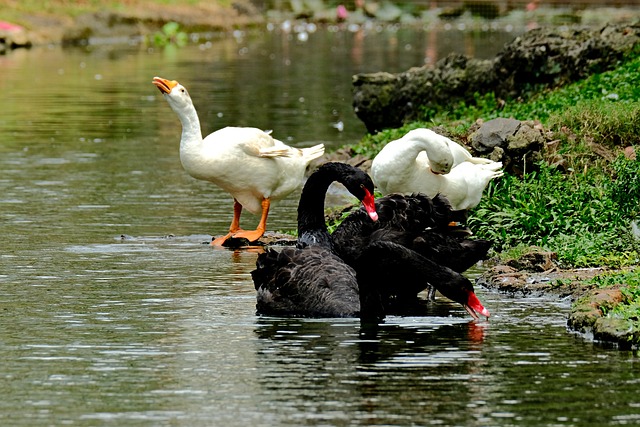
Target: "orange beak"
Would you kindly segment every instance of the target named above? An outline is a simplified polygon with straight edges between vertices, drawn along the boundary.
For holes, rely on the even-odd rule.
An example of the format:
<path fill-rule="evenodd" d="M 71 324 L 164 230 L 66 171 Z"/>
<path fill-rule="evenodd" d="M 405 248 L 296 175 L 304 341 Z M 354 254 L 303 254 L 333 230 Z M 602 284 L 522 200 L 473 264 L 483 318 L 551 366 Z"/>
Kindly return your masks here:
<path fill-rule="evenodd" d="M 158 77 L 154 77 L 152 83 L 159 89 L 161 93 L 166 94 L 170 93 L 173 88 L 179 84 L 176 80 L 172 81 Z"/>

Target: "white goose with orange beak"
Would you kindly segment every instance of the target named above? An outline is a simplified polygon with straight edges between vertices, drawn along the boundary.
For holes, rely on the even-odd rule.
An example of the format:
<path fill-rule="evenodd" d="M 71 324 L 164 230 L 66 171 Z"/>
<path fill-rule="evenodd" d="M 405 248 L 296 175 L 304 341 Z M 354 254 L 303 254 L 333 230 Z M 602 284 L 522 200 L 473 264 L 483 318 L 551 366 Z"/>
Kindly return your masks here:
<path fill-rule="evenodd" d="M 302 183 L 306 169 L 310 162 L 324 154 L 324 145 L 320 144 L 309 148 L 299 149 L 291 147 L 270 136 L 269 132 L 249 127 L 226 127 L 212 133 L 203 139 L 198 115 L 186 88 L 177 82 L 154 76 L 153 82 L 178 116 L 182 125 L 182 134 L 180 142 L 180 159 L 185 170 L 194 178 L 209 181 L 230 193 L 234 200 L 234 214 L 228 233 L 212 240 L 211 246 L 222 246 L 229 237 L 244 238 L 251 242 L 258 240 L 264 234 L 271 201 L 282 199 L 298 188 Z M 256 230 L 245 231 L 240 226 L 240 218 L 243 207 L 261 217 Z"/>

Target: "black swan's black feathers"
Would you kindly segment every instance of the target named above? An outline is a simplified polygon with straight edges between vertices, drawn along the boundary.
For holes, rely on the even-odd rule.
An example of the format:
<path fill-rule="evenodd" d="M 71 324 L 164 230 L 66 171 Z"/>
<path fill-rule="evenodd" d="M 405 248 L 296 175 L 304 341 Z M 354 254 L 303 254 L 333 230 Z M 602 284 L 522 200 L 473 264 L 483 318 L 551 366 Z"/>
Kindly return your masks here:
<path fill-rule="evenodd" d="M 251 273 L 257 292 L 257 311 L 262 314 L 271 315 L 315 317 L 357 317 L 360 310 L 358 287 L 354 270 L 326 248 L 317 245 L 303 248 L 284 248 L 279 252 L 269 249 L 258 257 L 257 268 Z"/>
<path fill-rule="evenodd" d="M 298 248 L 283 248 L 280 252 L 270 249 L 259 255 L 252 276 L 257 292 L 257 310 L 259 314 L 290 316 L 321 317 L 350 317 L 359 316 L 364 320 L 381 320 L 386 313 L 403 314 L 418 300 L 417 294 L 429 286 L 434 286 L 446 296 L 460 303 L 475 317 L 474 310 L 488 316 L 487 312 L 475 296 L 471 283 L 460 274 L 488 250 L 489 244 L 475 243 L 450 235 L 450 223 L 455 215 L 446 198 L 439 196 L 432 199 L 424 195 L 417 194 L 409 196 L 391 195 L 374 202 L 372 197 L 373 185 L 368 175 L 356 168 L 340 163 L 326 163 L 310 176 L 303 189 L 298 209 Z M 332 181 L 340 182 L 366 206 L 349 215 L 332 235 L 328 233 L 324 217 L 324 196 Z M 450 258 L 458 258 L 454 264 Z"/>

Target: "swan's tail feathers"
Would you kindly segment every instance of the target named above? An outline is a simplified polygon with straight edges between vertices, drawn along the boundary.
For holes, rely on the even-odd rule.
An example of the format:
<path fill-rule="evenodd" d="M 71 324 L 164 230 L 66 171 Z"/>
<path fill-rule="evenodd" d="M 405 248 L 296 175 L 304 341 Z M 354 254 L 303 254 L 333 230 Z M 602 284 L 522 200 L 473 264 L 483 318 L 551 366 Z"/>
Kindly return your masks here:
<path fill-rule="evenodd" d="M 306 148 L 301 149 L 303 158 L 304 158 L 309 162 L 323 155 L 325 150 L 324 144 L 319 144 L 314 146 Z"/>
<path fill-rule="evenodd" d="M 490 180 L 501 177 L 505 174 L 504 173 L 502 170 L 497 170 L 499 171 L 491 171 L 493 172 L 489 174 L 489 180 Z"/>

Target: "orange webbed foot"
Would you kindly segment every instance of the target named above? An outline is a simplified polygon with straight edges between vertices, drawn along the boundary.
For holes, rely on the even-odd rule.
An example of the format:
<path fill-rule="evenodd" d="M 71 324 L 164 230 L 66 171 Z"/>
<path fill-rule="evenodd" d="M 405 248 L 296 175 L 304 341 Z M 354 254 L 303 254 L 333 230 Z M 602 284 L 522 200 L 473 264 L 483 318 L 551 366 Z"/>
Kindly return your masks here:
<path fill-rule="evenodd" d="M 258 240 L 259 238 L 263 236 L 264 232 L 265 231 L 259 230 L 253 230 L 251 231 L 240 231 L 236 233 L 232 234 L 234 238 L 243 238 L 249 241 L 250 242 L 254 242 Z"/>
<path fill-rule="evenodd" d="M 210 244 L 211 246 L 222 247 L 224 244 L 226 240 L 233 236 L 233 233 L 229 233 L 225 235 L 214 239 L 212 241 Z"/>

